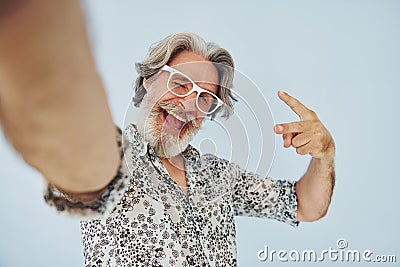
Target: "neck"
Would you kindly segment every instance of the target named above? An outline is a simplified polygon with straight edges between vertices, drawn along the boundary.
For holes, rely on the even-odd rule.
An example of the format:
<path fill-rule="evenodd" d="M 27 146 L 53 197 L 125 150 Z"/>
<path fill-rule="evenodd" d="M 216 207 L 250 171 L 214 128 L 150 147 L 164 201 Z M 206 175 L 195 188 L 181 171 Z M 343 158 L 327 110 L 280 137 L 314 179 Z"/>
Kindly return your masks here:
<path fill-rule="evenodd" d="M 165 166 L 165 164 L 170 165 L 181 170 L 183 170 L 185 169 L 183 156 L 180 154 L 178 155 L 173 157 L 167 158 L 161 158 L 161 159 Z"/>

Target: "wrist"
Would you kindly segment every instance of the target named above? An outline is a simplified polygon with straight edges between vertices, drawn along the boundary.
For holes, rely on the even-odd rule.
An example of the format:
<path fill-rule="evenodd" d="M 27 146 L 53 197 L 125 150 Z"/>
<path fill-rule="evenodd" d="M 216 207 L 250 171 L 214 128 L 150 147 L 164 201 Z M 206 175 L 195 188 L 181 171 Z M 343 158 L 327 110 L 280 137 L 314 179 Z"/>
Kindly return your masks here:
<path fill-rule="evenodd" d="M 314 160 L 315 159 L 323 161 L 331 162 L 334 160 L 335 154 L 335 145 L 333 141 L 333 139 L 329 144 L 327 148 L 326 148 L 324 152 L 314 156 L 312 156 Z"/>

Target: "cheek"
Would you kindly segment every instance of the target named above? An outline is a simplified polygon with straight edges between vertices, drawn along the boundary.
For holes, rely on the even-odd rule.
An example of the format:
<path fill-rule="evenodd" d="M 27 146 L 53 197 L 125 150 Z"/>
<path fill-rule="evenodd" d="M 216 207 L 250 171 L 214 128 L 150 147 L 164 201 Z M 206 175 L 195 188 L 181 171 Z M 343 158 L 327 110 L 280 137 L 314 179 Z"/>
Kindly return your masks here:
<path fill-rule="evenodd" d="M 158 94 L 157 101 L 158 102 L 176 102 L 178 99 L 179 98 L 170 92 L 168 91 L 162 91 L 160 90 Z"/>
<path fill-rule="evenodd" d="M 147 94 L 156 102 L 163 101 L 166 99 L 167 99 L 171 98 L 171 94 L 173 97 L 173 93 L 172 95 L 163 84 L 165 84 L 165 82 L 161 81 L 158 79 L 156 80 L 151 82 L 147 90 Z"/>

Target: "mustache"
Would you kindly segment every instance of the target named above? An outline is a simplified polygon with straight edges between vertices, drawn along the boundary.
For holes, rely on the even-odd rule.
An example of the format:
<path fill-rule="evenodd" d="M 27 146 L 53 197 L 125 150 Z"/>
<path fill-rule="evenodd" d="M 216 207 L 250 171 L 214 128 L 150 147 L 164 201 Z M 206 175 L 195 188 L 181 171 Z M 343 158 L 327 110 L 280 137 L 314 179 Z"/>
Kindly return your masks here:
<path fill-rule="evenodd" d="M 168 102 L 159 102 L 158 105 L 160 108 L 172 113 L 178 115 L 186 120 L 186 124 L 189 121 L 194 128 L 198 128 L 201 126 L 196 122 L 196 118 L 192 113 L 183 111 L 181 107 L 175 104 Z"/>

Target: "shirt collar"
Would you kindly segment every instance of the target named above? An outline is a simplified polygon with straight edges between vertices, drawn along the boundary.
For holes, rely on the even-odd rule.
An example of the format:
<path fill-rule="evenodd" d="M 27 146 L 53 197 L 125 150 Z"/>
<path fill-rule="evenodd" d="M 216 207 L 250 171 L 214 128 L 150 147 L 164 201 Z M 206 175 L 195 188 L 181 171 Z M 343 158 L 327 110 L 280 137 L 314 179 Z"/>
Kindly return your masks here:
<path fill-rule="evenodd" d="M 191 163 L 189 164 L 186 165 L 188 166 L 192 166 L 197 163 L 200 157 L 200 154 L 198 150 L 191 145 L 189 144 L 187 148 L 182 153 L 182 155 L 187 163 Z"/>
<path fill-rule="evenodd" d="M 126 138 L 126 141 L 130 142 L 136 154 L 140 156 L 144 156 L 147 152 L 147 148 L 148 144 L 144 139 L 139 133 L 136 126 L 137 125 L 131 124 L 125 128 L 124 138 Z"/>

